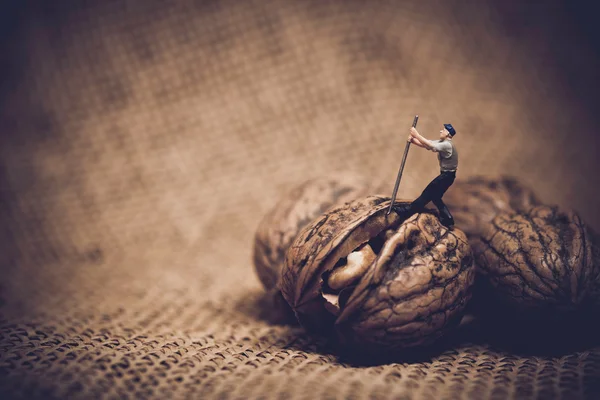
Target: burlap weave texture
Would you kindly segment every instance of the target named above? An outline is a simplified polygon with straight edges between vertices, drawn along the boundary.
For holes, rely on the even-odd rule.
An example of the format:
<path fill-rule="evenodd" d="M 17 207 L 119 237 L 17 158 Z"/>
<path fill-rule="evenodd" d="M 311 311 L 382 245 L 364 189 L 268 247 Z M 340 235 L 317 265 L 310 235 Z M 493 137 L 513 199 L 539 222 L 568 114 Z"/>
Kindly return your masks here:
<path fill-rule="evenodd" d="M 475 335 L 420 360 L 361 366 L 342 361 L 299 328 L 273 322 L 251 263 L 252 238 L 259 220 L 284 192 L 305 179 L 338 171 L 360 175 L 391 192 L 412 117 L 419 113 L 419 130 L 433 139 L 442 123 L 451 122 L 458 131 L 455 142 L 460 151 L 459 179 L 478 174 L 518 176 L 547 202 L 576 209 L 591 226 L 599 229 L 598 190 L 587 174 L 599 168 L 592 116 L 574 100 L 568 86 L 545 58 L 559 36 L 547 29 L 542 37 L 520 23 L 521 35 L 507 29 L 494 2 L 191 1 L 115 1 L 33 3 L 6 47 L 0 114 L 1 195 L 0 200 L 0 391 L 8 397 L 59 398 L 109 397 L 276 398 L 594 398 L 600 389 L 600 345 L 551 354 L 510 352 Z M 410 152 L 401 187 L 401 197 L 415 197 L 438 170 L 434 156 L 414 148 Z"/>

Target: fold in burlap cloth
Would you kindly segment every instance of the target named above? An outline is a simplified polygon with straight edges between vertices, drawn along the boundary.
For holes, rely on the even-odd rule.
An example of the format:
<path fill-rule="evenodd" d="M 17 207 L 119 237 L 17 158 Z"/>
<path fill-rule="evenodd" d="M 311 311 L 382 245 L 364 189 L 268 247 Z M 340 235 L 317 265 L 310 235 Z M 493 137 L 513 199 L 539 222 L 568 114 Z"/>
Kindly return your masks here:
<path fill-rule="evenodd" d="M 375 185 L 388 181 L 391 191 L 412 118 L 418 112 L 420 132 L 434 138 L 442 122 L 455 125 L 461 160 L 458 180 L 474 174 L 516 174 L 547 202 L 577 209 L 591 226 L 600 227 L 596 187 L 583 174 L 599 168 L 591 117 L 584 105 L 571 102 L 573 94 L 552 62 L 554 47 L 563 43 L 557 17 L 545 21 L 532 7 L 486 2 L 432 2 L 252 1 L 181 1 L 168 3 L 159 1 L 29 2 L 4 38 L 0 118 L 2 163 L 0 209 L 0 393 L 6 397 L 83 398 L 95 397 L 296 398 L 500 398 L 595 397 L 600 376 L 600 347 L 593 343 L 578 349 L 552 352 L 509 350 L 475 333 L 418 360 L 404 360 L 371 366 L 351 364 L 335 356 L 299 328 L 272 323 L 251 264 L 252 238 L 260 218 L 287 189 L 310 177 L 345 171 L 369 177 Z M 431 154 L 415 149 L 409 155 L 399 196 L 414 197 L 437 172 L 437 162 Z"/>

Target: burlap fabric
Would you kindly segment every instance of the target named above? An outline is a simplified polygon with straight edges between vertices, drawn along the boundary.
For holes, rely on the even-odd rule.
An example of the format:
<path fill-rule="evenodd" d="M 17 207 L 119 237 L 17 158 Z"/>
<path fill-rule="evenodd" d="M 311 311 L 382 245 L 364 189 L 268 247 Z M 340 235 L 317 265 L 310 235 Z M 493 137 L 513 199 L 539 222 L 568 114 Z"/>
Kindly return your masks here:
<path fill-rule="evenodd" d="M 419 130 L 434 138 L 441 123 L 451 122 L 459 132 L 454 140 L 461 152 L 459 179 L 475 174 L 512 174 L 533 187 L 545 201 L 577 209 L 592 227 L 600 227 L 596 184 L 584 175 L 599 167 L 593 115 L 574 96 L 557 63 L 555 48 L 565 45 L 557 16 L 538 16 L 534 7 L 485 2 L 199 1 L 184 0 L 175 2 L 145 1 L 31 2 L 3 40 L 0 156 L 2 160 L 0 211 L 0 392 L 5 398 L 176 397 L 207 398 L 415 398 L 595 398 L 600 388 L 600 348 L 597 343 L 561 352 L 510 350 L 475 331 L 421 359 L 360 366 L 339 358 L 300 328 L 273 322 L 251 263 L 252 236 L 261 217 L 286 190 L 308 178 L 340 170 L 366 176 L 376 185 L 393 185 L 413 114 L 420 113 Z M 400 196 L 414 197 L 438 171 L 434 156 L 416 149 L 410 151 Z M 568 44 L 575 62 L 585 44 Z"/>

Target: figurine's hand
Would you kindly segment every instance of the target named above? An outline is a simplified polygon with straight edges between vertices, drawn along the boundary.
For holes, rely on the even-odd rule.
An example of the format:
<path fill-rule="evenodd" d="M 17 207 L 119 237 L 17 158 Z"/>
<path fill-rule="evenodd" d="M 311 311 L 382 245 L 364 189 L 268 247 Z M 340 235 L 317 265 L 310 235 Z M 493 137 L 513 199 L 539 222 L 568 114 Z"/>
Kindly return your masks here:
<path fill-rule="evenodd" d="M 417 137 L 418 133 L 416 129 L 413 127 L 411 127 L 410 131 L 410 135 L 413 137 Z"/>
<path fill-rule="evenodd" d="M 413 137 L 411 137 L 413 136 L 409 134 L 408 138 L 408 142 L 412 142 Z"/>

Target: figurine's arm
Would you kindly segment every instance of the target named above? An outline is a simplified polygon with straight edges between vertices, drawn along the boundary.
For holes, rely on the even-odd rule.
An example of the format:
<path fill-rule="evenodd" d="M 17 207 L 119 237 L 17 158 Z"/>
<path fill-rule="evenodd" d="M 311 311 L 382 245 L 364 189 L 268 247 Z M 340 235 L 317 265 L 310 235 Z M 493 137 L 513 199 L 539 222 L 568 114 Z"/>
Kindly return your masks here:
<path fill-rule="evenodd" d="M 409 141 L 419 147 L 424 148 L 426 147 L 416 138 L 411 136 L 409 136 L 409 137 Z"/>
<path fill-rule="evenodd" d="M 433 143 L 429 140 L 420 135 L 417 130 L 414 127 L 410 129 L 410 133 L 413 138 L 413 140 L 416 139 L 421 145 L 420 147 L 433 151 Z"/>

